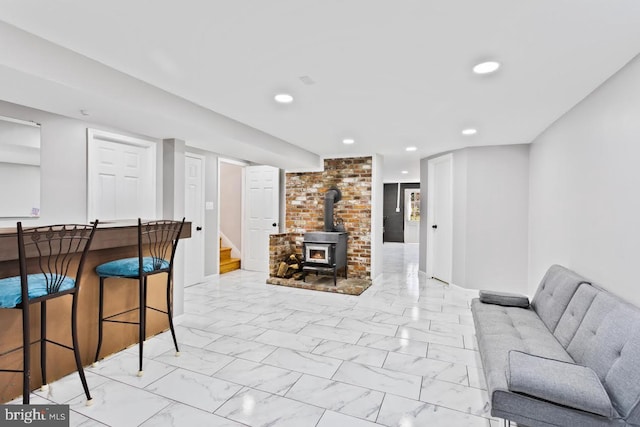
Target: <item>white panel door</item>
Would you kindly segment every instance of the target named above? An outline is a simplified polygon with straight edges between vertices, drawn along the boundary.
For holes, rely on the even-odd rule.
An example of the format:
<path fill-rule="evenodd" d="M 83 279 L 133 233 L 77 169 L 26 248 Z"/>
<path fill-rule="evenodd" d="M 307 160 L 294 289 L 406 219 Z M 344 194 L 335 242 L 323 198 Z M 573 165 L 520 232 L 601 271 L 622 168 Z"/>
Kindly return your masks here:
<path fill-rule="evenodd" d="M 118 141 L 119 136 L 99 131 L 89 130 L 88 139 L 88 212 L 89 220 L 97 218 L 102 221 L 108 220 L 135 219 L 139 217 L 145 219 L 156 219 L 155 150 L 155 144 L 149 142 L 122 136 L 122 141 Z"/>
<path fill-rule="evenodd" d="M 204 233 L 203 229 L 204 217 L 204 188 L 203 157 L 196 155 L 187 153 L 185 156 L 185 213 L 186 221 L 192 221 L 191 239 L 184 239 L 186 265 L 185 272 L 185 285 L 188 286 L 202 281 L 204 277 Z"/>
<path fill-rule="evenodd" d="M 279 169 L 268 166 L 247 166 L 245 170 L 245 218 L 243 234 L 243 256 L 242 263 L 244 269 L 256 271 L 268 272 L 269 266 L 269 235 L 279 232 L 278 222 L 279 218 Z"/>
<path fill-rule="evenodd" d="M 446 155 L 429 161 L 428 174 L 428 219 L 427 223 L 430 231 L 429 242 L 427 249 L 428 258 L 427 263 L 428 274 L 432 277 L 447 283 L 451 283 L 452 271 L 452 240 L 453 236 L 452 229 L 452 188 L 452 155 Z"/>

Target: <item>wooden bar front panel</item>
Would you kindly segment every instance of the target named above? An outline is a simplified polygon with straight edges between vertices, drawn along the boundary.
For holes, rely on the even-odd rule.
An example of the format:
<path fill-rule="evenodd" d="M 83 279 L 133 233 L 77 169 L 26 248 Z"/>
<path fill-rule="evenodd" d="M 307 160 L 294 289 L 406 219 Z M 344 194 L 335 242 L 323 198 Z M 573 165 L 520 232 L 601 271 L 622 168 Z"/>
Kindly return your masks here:
<path fill-rule="evenodd" d="M 94 242 L 85 262 L 78 302 L 78 338 L 83 364 L 87 366 L 93 362 L 97 345 L 99 293 L 99 280 L 94 267 L 105 262 L 121 258 L 137 256 L 137 227 L 120 228 L 96 230 Z M 104 314 L 108 315 L 139 306 L 139 289 L 137 280 L 111 278 L 105 281 Z M 47 336 L 53 340 L 71 346 L 71 295 L 47 301 Z M 101 358 L 117 352 L 138 342 L 138 325 L 105 323 Z M 0 309 L 0 354 L 22 345 L 22 319 L 20 310 Z M 73 352 L 52 344 L 47 344 L 47 381 L 52 382 L 76 370 Z M 148 306 L 166 310 L 166 273 L 148 277 Z M 22 394 L 22 373 L 0 373 L 0 402 L 7 402 Z M 166 315 L 152 310 L 147 310 L 147 337 L 160 333 L 169 327 Z M 31 348 L 31 390 L 41 387 L 42 382 L 40 368 L 40 344 L 33 344 Z M 22 369 L 22 348 L 13 353 L 0 357 L 0 367 L 4 369 Z M 40 336 L 40 304 L 31 306 L 31 339 L 35 342 Z M 0 261 L 0 278 L 19 275 L 18 264 L 15 260 Z M 3 253 L 7 255 L 6 245 L 11 239 L 17 259 L 17 247 L 14 239 L 0 238 L 0 245 L 5 246 Z M 94 250 L 101 247 L 129 243 L 132 231 L 135 245 Z M 117 319 L 138 321 L 137 310 Z M 186 223 L 181 238 L 190 237 L 190 223 Z M 132 376 L 137 373 L 138 368 L 136 364 L 131 366 Z M 101 235 L 108 239 L 99 239 Z M 79 253 L 75 261 L 77 266 Z M 83 393 L 80 386 L 78 393 Z"/>

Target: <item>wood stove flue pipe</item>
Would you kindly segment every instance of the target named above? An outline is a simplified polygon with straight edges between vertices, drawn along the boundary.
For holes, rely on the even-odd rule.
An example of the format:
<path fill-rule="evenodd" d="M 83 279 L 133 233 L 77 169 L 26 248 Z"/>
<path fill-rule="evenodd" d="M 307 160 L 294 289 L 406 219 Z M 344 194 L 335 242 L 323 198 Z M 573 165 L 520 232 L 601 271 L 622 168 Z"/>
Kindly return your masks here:
<path fill-rule="evenodd" d="M 341 192 L 336 186 L 332 186 L 325 194 L 324 205 L 324 232 L 331 232 L 335 231 L 335 228 L 333 216 L 334 208 L 334 204 L 341 200 Z"/>

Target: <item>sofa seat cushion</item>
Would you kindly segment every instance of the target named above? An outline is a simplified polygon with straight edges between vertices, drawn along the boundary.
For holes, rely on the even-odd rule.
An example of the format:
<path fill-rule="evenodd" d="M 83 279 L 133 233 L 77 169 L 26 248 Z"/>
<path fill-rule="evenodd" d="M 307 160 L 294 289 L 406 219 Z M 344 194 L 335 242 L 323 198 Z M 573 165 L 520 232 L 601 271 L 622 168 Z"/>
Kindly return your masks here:
<path fill-rule="evenodd" d="M 525 308 L 529 307 L 529 299 L 524 295 L 512 293 L 504 292 L 481 290 L 479 293 L 479 298 L 481 302 L 488 304 L 493 304 L 505 306 L 509 306 Z"/>
<path fill-rule="evenodd" d="M 613 418 L 607 418 L 591 413 L 556 404 L 527 395 L 508 391 L 497 390 L 493 396 L 492 403 L 497 409 L 492 409 L 491 414 L 496 417 L 509 419 L 521 425 L 536 427 L 578 426 L 583 427 L 615 427 L 630 426 L 624 420 L 617 417 Z"/>
<path fill-rule="evenodd" d="M 511 391 L 525 394 L 561 405 L 596 414 L 608 418 L 613 418 L 616 414 L 608 395 L 596 373 L 590 368 L 572 363 L 545 358 L 518 351 L 510 351 L 508 356 L 507 373 L 508 386 Z"/>
<path fill-rule="evenodd" d="M 471 304 L 479 347 L 483 350 L 480 353 L 482 359 L 488 390 L 491 396 L 497 390 L 508 391 L 506 372 L 509 351 L 516 350 L 540 356 L 570 362 L 574 362 L 564 348 L 549 331 L 533 310 L 514 307 L 507 307 L 483 303 L 478 299 L 474 299 Z M 494 405 L 492 401 L 492 411 Z"/>

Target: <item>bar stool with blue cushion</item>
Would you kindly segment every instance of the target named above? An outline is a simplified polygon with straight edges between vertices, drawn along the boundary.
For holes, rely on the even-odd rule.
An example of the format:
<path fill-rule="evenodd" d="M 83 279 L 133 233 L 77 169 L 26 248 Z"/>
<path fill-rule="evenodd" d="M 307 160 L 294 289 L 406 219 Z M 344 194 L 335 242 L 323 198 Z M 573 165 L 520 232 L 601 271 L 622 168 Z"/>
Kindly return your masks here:
<path fill-rule="evenodd" d="M 77 368 L 87 399 L 87 406 L 92 403 L 80 356 L 77 337 L 77 308 L 83 267 L 98 221 L 96 220 L 92 226 L 72 224 L 35 227 L 23 229 L 21 221 L 17 223 L 17 244 L 20 276 L 0 279 L 0 309 L 16 309 L 22 311 L 22 326 L 23 346 L 4 352 L 2 356 L 23 348 L 23 370 L 0 369 L 1 372 L 23 372 L 23 404 L 29 404 L 31 371 L 30 366 L 31 344 L 40 343 L 40 360 L 43 390 L 48 387 L 46 366 L 47 358 L 47 343 L 54 344 L 73 351 Z M 71 295 L 72 300 L 71 311 L 71 330 L 72 346 L 47 339 L 47 300 Z M 40 303 L 40 338 L 31 343 L 29 306 Z"/>
<path fill-rule="evenodd" d="M 99 359 L 103 336 L 103 322 L 130 324 L 137 324 L 139 328 L 139 369 L 138 376 L 143 376 L 143 344 L 146 337 L 146 308 L 167 314 L 170 328 L 176 350 L 176 355 L 180 355 L 172 318 L 172 278 L 173 264 L 175 253 L 184 222 L 184 217 L 181 221 L 161 220 L 157 221 L 143 222 L 138 218 L 138 256 L 107 262 L 96 267 L 96 272 L 100 279 L 99 304 L 99 319 L 98 344 L 95 357 L 95 364 Z M 104 316 L 104 293 L 105 281 L 109 278 L 131 279 L 138 281 L 139 293 L 139 306 L 114 314 Z M 166 292 L 167 311 L 147 305 L 147 277 L 163 273 L 167 275 Z M 136 310 L 140 311 L 137 322 L 116 319 L 120 316 Z"/>

